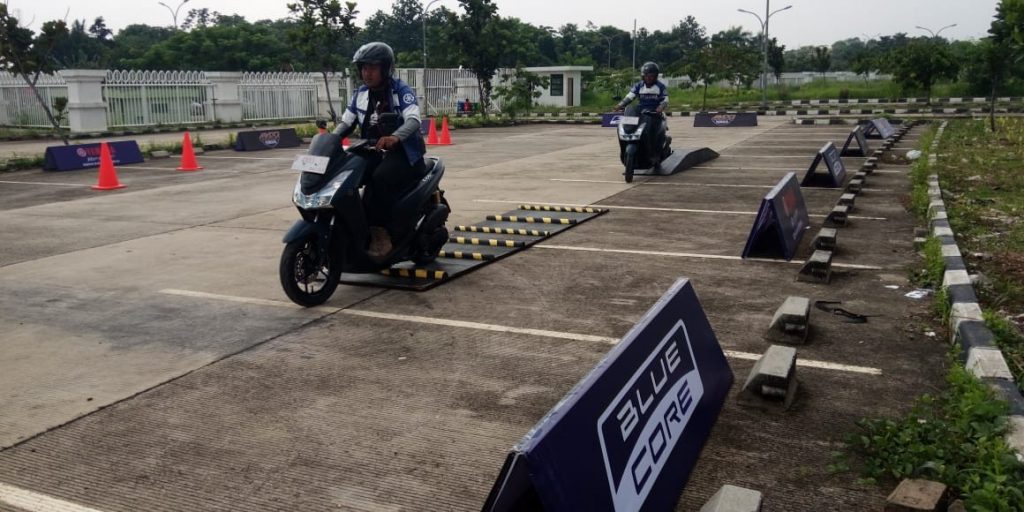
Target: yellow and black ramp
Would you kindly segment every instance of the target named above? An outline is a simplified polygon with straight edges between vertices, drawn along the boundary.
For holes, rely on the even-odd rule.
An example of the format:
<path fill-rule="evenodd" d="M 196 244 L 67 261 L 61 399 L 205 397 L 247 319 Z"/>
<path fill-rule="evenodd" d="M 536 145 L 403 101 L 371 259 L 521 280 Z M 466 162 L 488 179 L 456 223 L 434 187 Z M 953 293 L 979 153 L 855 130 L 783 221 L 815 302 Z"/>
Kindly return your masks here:
<path fill-rule="evenodd" d="M 515 209 L 498 215 L 488 215 L 484 221 L 471 225 L 449 226 L 450 237 L 434 262 L 419 267 L 410 262 L 403 262 L 378 274 L 342 274 L 341 283 L 348 284 L 420 291 L 426 290 L 453 278 L 514 253 L 567 229 L 607 212 L 607 209 L 585 206 L 569 206 L 522 204 Z"/>

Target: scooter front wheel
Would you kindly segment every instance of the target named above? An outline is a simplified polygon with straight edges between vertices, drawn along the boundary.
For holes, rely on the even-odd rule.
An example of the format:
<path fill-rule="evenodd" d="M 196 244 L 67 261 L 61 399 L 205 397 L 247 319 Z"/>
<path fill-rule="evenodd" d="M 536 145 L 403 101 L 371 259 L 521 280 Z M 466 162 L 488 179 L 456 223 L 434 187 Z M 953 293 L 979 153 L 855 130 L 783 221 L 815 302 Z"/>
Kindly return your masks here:
<path fill-rule="evenodd" d="M 625 183 L 632 183 L 634 175 L 636 156 L 635 152 L 627 152 L 625 159 Z"/>
<path fill-rule="evenodd" d="M 279 269 L 279 274 L 282 287 L 289 299 L 302 306 L 309 307 L 320 305 L 327 301 L 338 286 L 341 273 L 341 261 L 332 261 L 327 250 L 320 250 L 318 237 L 314 235 L 287 243 L 282 254 Z"/>

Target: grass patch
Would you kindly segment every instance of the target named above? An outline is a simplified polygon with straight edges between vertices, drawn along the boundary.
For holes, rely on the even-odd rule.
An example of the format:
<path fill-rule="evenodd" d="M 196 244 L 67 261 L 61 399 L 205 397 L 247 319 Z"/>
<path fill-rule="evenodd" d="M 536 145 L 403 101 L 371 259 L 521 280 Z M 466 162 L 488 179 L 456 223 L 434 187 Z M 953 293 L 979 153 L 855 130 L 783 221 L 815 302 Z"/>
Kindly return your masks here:
<path fill-rule="evenodd" d="M 968 510 L 1001 512 L 1024 510 L 1024 466 L 1005 443 L 1007 404 L 996 399 L 992 391 L 968 373 L 955 361 L 951 361 L 951 369 L 947 377 L 948 388 L 938 394 L 921 396 L 907 415 L 901 418 L 877 418 L 859 420 L 856 431 L 845 440 L 848 453 L 838 452 L 831 470 L 842 471 L 855 467 L 863 477 L 863 483 L 884 483 L 893 485 L 902 478 L 923 478 L 941 482 L 949 486 L 954 495 L 963 499 Z"/>
<path fill-rule="evenodd" d="M 927 131 L 920 137 L 917 147 L 923 154 L 911 165 L 910 172 L 911 190 L 909 204 L 909 208 L 917 217 L 921 221 L 926 224 L 928 223 L 927 213 L 930 200 L 928 193 L 928 177 L 932 172 L 928 163 L 928 156 L 931 152 L 931 145 L 937 133 L 937 125 L 931 125 Z"/>
<path fill-rule="evenodd" d="M 990 132 L 986 120 L 952 120 L 947 127 L 941 146 L 942 155 L 933 171 L 939 175 L 950 223 L 957 235 L 958 244 L 972 273 L 982 273 L 985 285 L 976 287 L 981 302 L 985 308 L 998 312 L 1006 321 L 1005 327 L 1019 330 L 1024 311 L 1024 194 L 1024 174 L 1020 169 L 1024 156 L 1024 118 L 998 118 L 996 133 Z M 1018 365 L 1014 372 L 1018 385 L 1024 384 L 1024 370 Z M 1011 345 L 1016 337 L 1005 335 Z"/>
<path fill-rule="evenodd" d="M 1024 374 L 1024 336 L 1015 324 L 1003 316 L 986 309 L 984 316 L 987 327 L 991 330 L 994 335 L 996 344 L 1000 348 L 1011 371 L 1017 378 L 1018 386 L 1024 390 L 1020 376 Z"/>
<path fill-rule="evenodd" d="M 44 156 L 20 157 L 16 156 L 6 160 L 0 161 L 0 172 L 8 172 L 20 170 L 42 168 L 44 161 Z"/>

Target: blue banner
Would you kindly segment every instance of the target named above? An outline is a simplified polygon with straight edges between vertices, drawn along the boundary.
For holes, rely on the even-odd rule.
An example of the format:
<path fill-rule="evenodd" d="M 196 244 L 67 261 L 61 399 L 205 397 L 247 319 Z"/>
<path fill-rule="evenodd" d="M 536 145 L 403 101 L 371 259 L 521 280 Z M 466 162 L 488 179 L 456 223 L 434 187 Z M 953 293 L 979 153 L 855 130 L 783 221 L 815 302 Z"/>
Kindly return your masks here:
<path fill-rule="evenodd" d="M 817 153 L 812 163 L 801 182 L 801 186 L 812 187 L 825 187 L 834 188 L 841 187 L 846 177 L 846 171 L 838 150 L 833 142 L 828 142 Z M 816 172 L 818 166 L 822 162 L 826 163 L 827 173 L 820 173 Z"/>
<path fill-rule="evenodd" d="M 867 137 L 886 139 L 895 134 L 895 129 L 885 117 L 871 120 L 867 133 Z"/>
<path fill-rule="evenodd" d="M 238 132 L 234 149 L 237 151 L 245 151 L 264 150 L 280 148 L 292 148 L 301 146 L 301 142 L 294 128 L 276 129 Z"/>
<path fill-rule="evenodd" d="M 518 443 L 509 456 L 482 510 L 489 512 L 520 510 L 619 512 L 646 510 L 673 510 L 724 403 L 734 377 L 690 281 L 680 278 L 595 368 Z"/>
<path fill-rule="evenodd" d="M 865 157 L 870 156 L 870 148 L 866 138 L 863 126 L 857 125 L 849 134 L 840 152 L 840 156 L 858 156 Z M 857 147 L 852 149 L 851 145 L 853 142 L 857 142 Z"/>
<path fill-rule="evenodd" d="M 602 116 L 602 120 L 601 127 L 617 127 L 621 119 L 625 114 L 623 113 L 603 113 Z"/>
<path fill-rule="evenodd" d="M 100 163 L 100 143 L 46 147 L 44 155 L 44 170 L 59 171 L 77 170 L 98 167 Z M 136 140 L 107 142 L 114 165 L 122 165 L 145 162 Z"/>
<path fill-rule="evenodd" d="M 700 112 L 695 115 L 694 120 L 694 127 L 754 127 L 758 126 L 758 119 L 756 112 L 744 112 L 730 113 L 724 112 L 714 113 Z"/>
<path fill-rule="evenodd" d="M 742 253 L 742 257 L 783 258 L 788 261 L 793 258 L 806 229 L 810 226 L 809 217 L 795 173 L 790 172 L 763 198 L 753 225 Z"/>

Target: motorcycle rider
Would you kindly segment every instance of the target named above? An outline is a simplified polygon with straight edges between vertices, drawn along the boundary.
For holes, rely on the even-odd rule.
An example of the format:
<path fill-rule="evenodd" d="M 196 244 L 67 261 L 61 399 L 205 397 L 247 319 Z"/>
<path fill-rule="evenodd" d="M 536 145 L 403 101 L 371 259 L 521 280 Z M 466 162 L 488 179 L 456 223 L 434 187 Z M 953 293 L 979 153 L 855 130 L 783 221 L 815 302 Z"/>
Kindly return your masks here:
<path fill-rule="evenodd" d="M 415 91 L 407 84 L 393 75 L 395 59 L 392 47 L 382 42 L 372 42 L 364 45 L 355 52 L 353 61 L 364 84 L 357 91 L 333 132 L 344 138 L 358 126 L 363 138 L 377 139 L 376 149 L 384 152 L 369 162 L 368 169 L 373 169 L 372 179 L 364 201 L 369 225 L 370 241 L 367 253 L 376 260 L 383 260 L 392 250 L 392 237 L 401 237 L 404 226 L 397 225 L 391 214 L 391 208 L 406 191 L 427 173 L 423 157 L 426 149 L 420 130 L 420 112 Z M 389 128 L 378 124 L 379 115 L 390 111 L 398 115 L 397 129 L 390 133 L 385 133 Z"/>
<path fill-rule="evenodd" d="M 657 136 L 648 139 L 653 146 L 658 140 L 657 135 L 661 135 L 664 123 L 664 111 L 668 105 L 668 87 L 658 79 L 660 72 L 659 66 L 653 62 L 645 62 L 641 68 L 642 80 L 634 85 L 629 92 L 615 107 L 615 112 L 622 112 L 634 99 L 639 98 L 639 111 L 654 111 L 660 115 L 648 117 L 648 130 Z M 656 154 L 657 150 L 651 147 L 651 154 Z"/>

